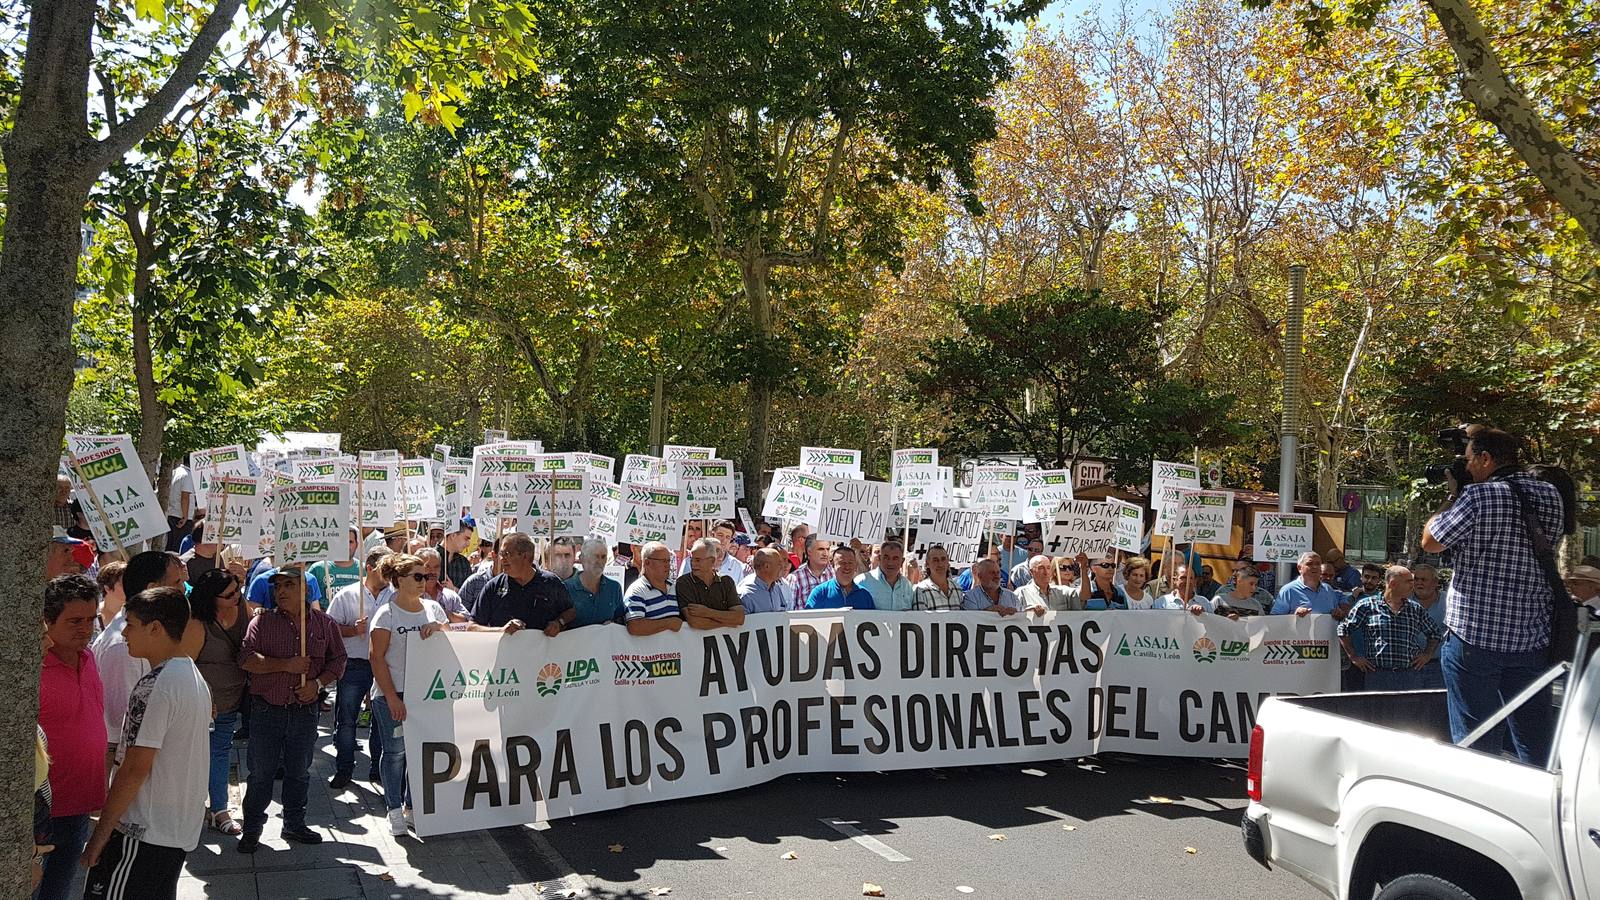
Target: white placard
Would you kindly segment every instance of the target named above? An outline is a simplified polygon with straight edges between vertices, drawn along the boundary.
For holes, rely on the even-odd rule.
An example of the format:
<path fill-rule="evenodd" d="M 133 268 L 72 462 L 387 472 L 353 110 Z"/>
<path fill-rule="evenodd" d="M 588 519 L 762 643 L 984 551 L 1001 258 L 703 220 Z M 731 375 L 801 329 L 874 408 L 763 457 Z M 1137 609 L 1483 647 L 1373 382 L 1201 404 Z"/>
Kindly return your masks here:
<path fill-rule="evenodd" d="M 120 546 L 126 550 L 142 542 L 169 533 L 167 519 L 131 439 L 126 436 L 119 436 L 81 454 L 69 455 L 69 469 L 73 488 L 97 546 L 105 552 Z M 80 440 L 76 444 L 82 448 L 86 443 Z"/>
<path fill-rule="evenodd" d="M 1233 493 L 1229 491 L 1185 491 L 1180 494 L 1178 505 L 1178 520 L 1174 535 L 1176 543 L 1231 544 L 1233 519 Z"/>
<path fill-rule="evenodd" d="M 572 471 L 544 471 L 526 474 L 521 482 L 517 504 L 517 520 L 507 528 L 536 538 L 586 537 L 590 532 L 591 501 L 589 487 L 589 474 L 585 468 Z"/>
<path fill-rule="evenodd" d="M 641 544 L 652 541 L 662 541 L 675 550 L 681 545 L 683 538 L 683 505 L 682 496 L 678 489 L 630 483 L 622 486 L 622 497 L 619 505 L 617 525 L 618 543 Z"/>
<path fill-rule="evenodd" d="M 1112 548 L 1135 554 L 1141 552 L 1143 539 L 1143 509 L 1137 505 L 1125 502 L 1110 496 L 1107 500 L 1114 509 L 1115 523 L 1112 540 Z"/>
<path fill-rule="evenodd" d="M 622 482 L 629 483 L 652 484 L 659 480 L 661 474 L 664 470 L 664 460 L 659 457 L 640 454 L 630 454 L 625 457 L 622 478 Z"/>
<path fill-rule="evenodd" d="M 397 516 L 397 503 L 399 491 L 399 462 L 395 460 L 374 460 L 363 456 L 359 464 L 359 473 L 357 479 L 360 496 L 357 505 L 361 513 L 361 527 L 381 529 L 394 526 Z"/>
<path fill-rule="evenodd" d="M 972 504 L 996 518 L 1018 520 L 1023 519 L 1026 513 L 1027 494 L 1024 487 L 1024 469 L 1014 466 L 978 466 L 973 471 Z"/>
<path fill-rule="evenodd" d="M 943 505 L 949 503 L 947 479 L 944 468 L 937 465 L 937 450 L 897 450 L 895 454 L 896 464 L 893 470 L 894 502 L 898 504 L 930 503 Z M 907 462 L 902 460 L 927 460 L 933 461 L 913 461 Z"/>
<path fill-rule="evenodd" d="M 340 433 L 326 433 L 291 431 L 284 431 L 281 438 L 270 433 L 263 433 L 257 441 L 256 452 L 263 455 L 270 454 L 288 455 L 296 452 L 322 455 L 330 451 L 335 455 L 340 452 L 342 437 Z"/>
<path fill-rule="evenodd" d="M 1071 474 L 1069 469 L 1029 470 L 1024 473 L 1024 488 L 1027 498 L 1023 521 L 1033 523 L 1048 522 L 1061 503 L 1073 499 Z"/>
<path fill-rule="evenodd" d="M 209 543 L 238 544 L 240 556 L 248 560 L 269 555 L 275 523 L 269 514 L 272 510 L 267 501 L 271 488 L 268 482 L 272 476 L 260 478 L 224 476 L 217 483 L 219 493 L 226 496 L 226 511 L 215 521 L 207 519 L 207 535 Z M 266 549 L 262 548 L 264 536 L 269 538 Z M 220 527 L 220 534 L 211 530 Z"/>
<path fill-rule="evenodd" d="M 208 518 L 216 514 L 209 507 L 210 481 L 223 475 L 238 476 L 247 476 L 252 474 L 248 453 L 241 443 L 192 452 L 190 456 L 190 467 L 194 490 L 195 509 L 205 509 Z"/>
<path fill-rule="evenodd" d="M 964 569 L 976 561 L 978 548 L 988 516 L 982 509 L 964 509 L 952 507 L 924 506 L 919 517 L 915 520 L 916 530 L 912 551 L 916 558 L 925 562 L 927 549 L 935 545 L 943 545 L 950 554 L 952 569 Z"/>
<path fill-rule="evenodd" d="M 803 522 L 815 528 L 820 514 L 822 494 L 824 483 L 821 477 L 792 468 L 781 468 L 774 471 L 772 483 L 766 494 L 762 516 L 770 520 L 786 520 L 786 527 L 792 527 L 792 523 Z"/>
<path fill-rule="evenodd" d="M 663 457 L 667 462 L 694 460 L 711 460 L 717 458 L 716 448 L 668 444 L 663 447 Z"/>
<path fill-rule="evenodd" d="M 508 521 L 517 516 L 517 506 L 524 478 L 538 471 L 539 457 L 529 455 L 491 453 L 475 455 L 473 489 L 471 508 L 481 539 L 493 541 L 500 535 L 502 519 Z"/>
<path fill-rule="evenodd" d="M 1082 553 L 1095 560 L 1106 554 L 1111 547 L 1116 520 L 1116 509 L 1104 501 L 1070 500 L 1061 502 L 1043 534 L 1045 556 L 1076 557 Z"/>
<path fill-rule="evenodd" d="M 275 488 L 272 495 L 277 528 L 277 538 L 274 550 L 274 561 L 278 566 L 338 559 L 347 553 L 349 526 L 348 502 L 343 485 L 336 483 L 297 483 Z"/>
<path fill-rule="evenodd" d="M 401 518 L 410 521 L 421 521 L 438 517 L 439 511 L 431 459 L 426 458 L 404 459 L 399 464 L 399 473 L 397 506 Z"/>
<path fill-rule="evenodd" d="M 1201 490 L 1198 467 L 1189 464 L 1161 461 L 1157 460 L 1152 463 L 1151 498 L 1151 508 L 1159 511 L 1170 505 L 1175 505 L 1182 490 Z M 1171 534 L 1170 530 L 1157 532 L 1161 534 Z"/>
<path fill-rule="evenodd" d="M 861 451 L 840 448 L 801 447 L 799 469 L 812 475 L 845 478 L 862 478 L 861 459 Z"/>
<path fill-rule="evenodd" d="M 589 482 L 590 512 L 590 531 L 607 542 L 608 547 L 614 547 L 617 543 L 617 519 L 622 490 L 616 484 L 591 478 Z"/>
<path fill-rule="evenodd" d="M 682 492 L 685 505 L 684 516 L 686 520 L 701 519 L 725 519 L 733 517 L 735 506 L 733 467 L 728 460 L 682 460 L 670 462 L 672 482 Z"/>
<path fill-rule="evenodd" d="M 1253 543 L 1254 561 L 1274 563 L 1281 562 L 1297 562 L 1302 553 L 1313 552 L 1313 516 L 1307 513 L 1280 513 L 1257 510 L 1254 514 Z"/>
<path fill-rule="evenodd" d="M 621 628 L 581 628 L 550 638 L 537 628 L 512 635 L 444 632 L 424 640 L 407 634 L 405 745 L 419 836 L 516 825 L 745 788 L 786 774 L 1027 763 L 1113 752 L 1198 758 L 1245 757 L 1258 708 L 1269 695 L 1336 691 L 1339 677 L 1331 616 L 1262 616 L 1236 621 L 1175 611 L 1051 612 L 1039 618 L 958 611 L 927 615 L 832 611 L 749 617 L 743 626 L 708 634 L 690 628 L 640 638 Z M 992 665 L 935 665 L 947 647 L 967 647 L 971 659 L 992 658 Z"/>
<path fill-rule="evenodd" d="M 888 526 L 893 489 L 889 483 L 851 478 L 826 477 L 824 483 L 817 533 L 820 540 L 848 542 L 858 538 L 866 544 L 882 544 Z"/>

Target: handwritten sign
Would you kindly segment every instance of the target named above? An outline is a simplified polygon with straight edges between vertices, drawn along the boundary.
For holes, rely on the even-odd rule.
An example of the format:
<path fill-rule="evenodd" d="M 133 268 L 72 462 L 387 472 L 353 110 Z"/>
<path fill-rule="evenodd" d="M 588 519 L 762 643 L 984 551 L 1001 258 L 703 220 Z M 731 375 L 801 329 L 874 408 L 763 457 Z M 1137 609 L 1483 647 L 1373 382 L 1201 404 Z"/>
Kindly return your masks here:
<path fill-rule="evenodd" d="M 849 478 L 825 477 L 817 533 L 820 540 L 848 542 L 857 538 L 868 544 L 882 543 L 887 528 L 892 497 L 892 487 L 888 483 Z"/>
<path fill-rule="evenodd" d="M 1110 504 L 1102 501 L 1070 500 L 1060 503 L 1044 534 L 1044 553 L 1050 556 L 1076 557 L 1081 554 L 1097 559 L 1106 554 L 1110 548 L 1116 524 L 1116 511 Z"/>
<path fill-rule="evenodd" d="M 975 563 L 986 516 L 981 509 L 964 509 L 953 507 L 925 506 L 916 522 L 916 530 L 912 550 L 916 558 L 925 561 L 928 549 L 936 545 L 942 545 L 950 555 L 952 568 L 960 569 Z"/>

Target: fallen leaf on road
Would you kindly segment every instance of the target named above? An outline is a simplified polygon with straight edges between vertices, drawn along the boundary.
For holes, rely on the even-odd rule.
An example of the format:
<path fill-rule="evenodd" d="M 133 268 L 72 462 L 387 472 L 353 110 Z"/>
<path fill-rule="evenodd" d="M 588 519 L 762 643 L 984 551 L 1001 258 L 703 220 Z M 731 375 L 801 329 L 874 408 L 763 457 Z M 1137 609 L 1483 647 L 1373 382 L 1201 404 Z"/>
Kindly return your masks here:
<path fill-rule="evenodd" d="M 1003 841 L 1007 839 L 1006 835 L 1002 834 L 992 834 L 988 836 L 990 840 L 995 841 Z"/>
<path fill-rule="evenodd" d="M 788 851 L 781 856 L 780 858 L 784 860 L 797 860 L 798 856 L 796 852 L 792 851 Z"/>
<path fill-rule="evenodd" d="M 1197 848 L 1193 847 L 1184 847 L 1186 854 L 1193 855 L 1197 853 Z"/>
<path fill-rule="evenodd" d="M 615 844 L 611 844 L 607 847 L 611 853 L 621 853 L 625 850 L 624 845 L 617 843 Z"/>
<path fill-rule="evenodd" d="M 395 882 L 395 877 L 390 872 L 384 871 L 386 872 L 379 873 L 377 877 L 381 880 L 387 882 Z"/>
<path fill-rule="evenodd" d="M 862 895 L 872 897 L 882 897 L 886 896 L 883 888 L 879 885 L 865 881 L 862 886 Z"/>
<path fill-rule="evenodd" d="M 956 887 L 957 892 L 965 894 L 970 894 L 976 891 L 971 887 L 962 885 Z"/>
<path fill-rule="evenodd" d="M 658 887 L 652 890 L 652 896 L 664 896 L 668 895 L 672 892 L 672 888 L 668 887 Z"/>
<path fill-rule="evenodd" d="M 720 847 L 714 848 L 716 852 L 720 853 L 724 853 L 729 852 L 729 848 L 725 847 Z"/>
<path fill-rule="evenodd" d="M 1170 804 L 1173 802 L 1170 798 L 1162 796 L 1151 796 L 1147 798 L 1147 802 L 1162 804 Z"/>
<path fill-rule="evenodd" d="M 1077 826 L 1069 824 L 1063 824 L 1061 827 L 1065 830 L 1069 831 L 1073 831 L 1077 830 Z"/>

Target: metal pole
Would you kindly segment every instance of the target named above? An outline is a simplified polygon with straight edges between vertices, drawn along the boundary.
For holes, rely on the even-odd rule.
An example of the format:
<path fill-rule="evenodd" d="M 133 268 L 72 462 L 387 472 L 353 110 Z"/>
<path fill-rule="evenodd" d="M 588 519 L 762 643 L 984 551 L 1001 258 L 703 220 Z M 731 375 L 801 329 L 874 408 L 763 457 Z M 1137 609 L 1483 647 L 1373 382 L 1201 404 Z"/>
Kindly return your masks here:
<path fill-rule="evenodd" d="M 1280 428 L 1279 512 L 1293 513 L 1296 493 L 1296 465 L 1300 422 L 1299 401 L 1301 386 L 1301 356 L 1307 267 L 1301 263 L 1289 266 L 1289 291 L 1283 348 L 1282 418 Z M 1293 565 L 1281 561 L 1277 566 L 1277 584 L 1281 587 L 1293 577 Z"/>

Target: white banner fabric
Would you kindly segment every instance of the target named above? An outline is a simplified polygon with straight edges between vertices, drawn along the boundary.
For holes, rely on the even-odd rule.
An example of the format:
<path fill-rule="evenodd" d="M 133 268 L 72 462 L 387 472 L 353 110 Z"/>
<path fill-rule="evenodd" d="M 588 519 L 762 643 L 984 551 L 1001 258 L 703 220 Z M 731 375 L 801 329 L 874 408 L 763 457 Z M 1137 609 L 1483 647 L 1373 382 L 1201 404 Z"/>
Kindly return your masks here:
<path fill-rule="evenodd" d="M 741 628 L 631 636 L 623 627 L 589 626 L 550 638 L 534 628 L 512 635 L 444 632 L 425 639 L 407 634 L 405 743 L 419 836 L 532 822 L 741 788 L 796 772 L 880 770 L 1050 760 L 1108 751 L 1193 757 L 1243 757 L 1259 704 L 1274 693 L 1299 694 L 1336 690 L 1339 678 L 1329 616 L 1257 617 L 1239 621 L 1168 611 L 1051 614 L 1027 622 L 978 612 L 940 613 L 819 612 L 751 615 Z"/>

